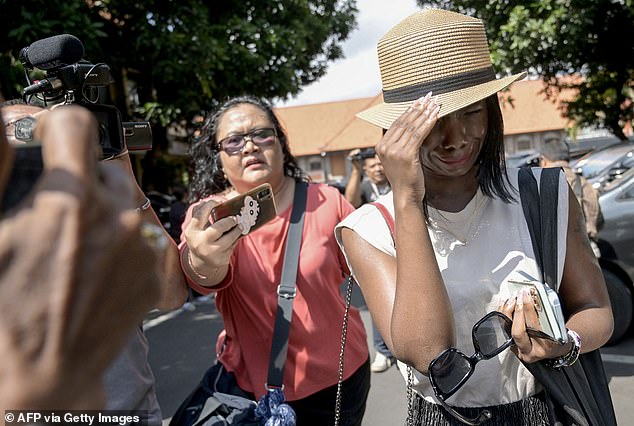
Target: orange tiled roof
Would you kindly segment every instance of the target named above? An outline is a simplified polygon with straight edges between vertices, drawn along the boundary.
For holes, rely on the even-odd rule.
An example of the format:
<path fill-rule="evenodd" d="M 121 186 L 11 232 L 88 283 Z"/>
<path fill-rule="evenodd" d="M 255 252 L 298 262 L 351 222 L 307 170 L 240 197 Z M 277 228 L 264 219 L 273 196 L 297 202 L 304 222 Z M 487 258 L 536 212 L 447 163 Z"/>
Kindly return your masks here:
<path fill-rule="evenodd" d="M 382 133 L 381 129 L 355 117 L 356 113 L 382 101 L 382 94 L 372 97 L 298 106 L 276 108 L 275 111 L 288 133 L 292 152 L 294 156 L 317 155 L 321 153 L 373 146 L 379 141 Z M 500 95 L 502 99 L 501 105 L 505 124 L 505 135 L 530 133 L 566 129 L 569 122 L 562 117 L 557 105 L 540 93 L 544 86 L 542 80 L 526 80 L 512 84 L 510 90 Z M 512 98 L 512 105 L 508 102 L 507 98 Z"/>
<path fill-rule="evenodd" d="M 380 140 L 382 133 L 381 129 L 355 117 L 356 113 L 382 101 L 382 96 L 364 98 L 291 107 L 276 108 L 275 111 L 288 133 L 292 153 L 296 156 L 315 155 L 325 152 L 344 150 L 350 150 L 355 148 L 373 146 Z"/>
<path fill-rule="evenodd" d="M 540 93 L 545 87 L 542 80 L 523 80 L 512 85 L 509 90 L 500 94 L 502 111 L 505 128 L 505 135 L 540 132 L 565 129 L 570 126 L 570 121 L 562 117 L 562 112 L 559 108 L 559 100 L 563 98 L 561 94 L 555 101 L 546 98 L 545 93 Z M 512 106 L 507 100 L 510 96 L 512 100 Z"/>

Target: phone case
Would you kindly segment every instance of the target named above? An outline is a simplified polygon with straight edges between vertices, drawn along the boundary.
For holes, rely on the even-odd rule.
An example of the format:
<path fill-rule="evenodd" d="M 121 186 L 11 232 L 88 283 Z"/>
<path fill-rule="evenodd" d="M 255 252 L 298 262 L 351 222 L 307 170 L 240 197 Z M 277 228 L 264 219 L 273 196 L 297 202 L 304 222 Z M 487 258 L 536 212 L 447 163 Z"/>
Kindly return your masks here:
<path fill-rule="evenodd" d="M 542 331 L 560 343 L 566 343 L 568 338 L 563 313 L 557 293 L 545 284 L 537 281 L 508 281 L 510 295 L 519 294 L 523 288 L 528 288 L 536 310 Z"/>
<path fill-rule="evenodd" d="M 276 208 L 272 190 L 270 184 L 266 183 L 255 188 L 237 197 L 231 199 L 215 207 L 211 210 L 211 214 L 213 222 L 229 216 L 233 215 L 238 217 L 238 226 L 244 236 L 257 229 L 272 219 L 276 216 Z"/>

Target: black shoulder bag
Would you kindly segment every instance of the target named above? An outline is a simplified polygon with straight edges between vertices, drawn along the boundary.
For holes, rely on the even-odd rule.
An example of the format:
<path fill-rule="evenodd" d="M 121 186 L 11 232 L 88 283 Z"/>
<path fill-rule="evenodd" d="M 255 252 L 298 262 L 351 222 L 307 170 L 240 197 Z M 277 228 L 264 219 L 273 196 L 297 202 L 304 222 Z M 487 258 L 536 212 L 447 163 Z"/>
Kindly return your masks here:
<path fill-rule="evenodd" d="M 578 356 L 578 360 L 571 366 L 556 369 L 548 366 L 543 361 L 530 364 L 523 363 L 545 389 L 551 425 L 580 425 L 607 426 L 616 425 L 616 420 L 607 380 L 599 349 Z M 521 168 L 518 177 L 521 202 L 538 265 L 542 273 L 544 282 L 555 290 L 554 285 L 557 281 L 557 217 L 560 168 L 542 169 L 539 191 L 535 177 L 529 168 Z"/>
<path fill-rule="evenodd" d="M 250 426 L 263 425 L 270 419 L 278 426 L 294 426 L 296 422 L 295 414 L 290 406 L 284 403 L 283 384 L 283 376 L 287 355 L 289 334 L 293 303 L 296 293 L 296 281 L 306 204 L 308 183 L 296 181 L 293 205 L 285 250 L 281 281 L 277 289 L 278 303 L 273 334 L 266 387 L 267 393 L 261 397 L 259 402 L 253 401 L 237 384 L 234 375 L 226 371 L 221 363 L 217 362 L 206 372 L 198 386 L 194 390 L 183 402 L 170 421 L 170 426 L 190 426 L 231 425 Z"/>

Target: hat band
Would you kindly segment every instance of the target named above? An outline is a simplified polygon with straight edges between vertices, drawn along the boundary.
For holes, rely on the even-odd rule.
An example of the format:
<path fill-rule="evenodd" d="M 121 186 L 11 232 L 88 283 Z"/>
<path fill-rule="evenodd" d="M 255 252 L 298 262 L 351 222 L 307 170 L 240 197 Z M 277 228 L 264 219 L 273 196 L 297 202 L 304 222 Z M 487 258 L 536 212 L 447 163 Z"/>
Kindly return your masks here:
<path fill-rule="evenodd" d="M 403 87 L 387 90 L 383 90 L 383 98 L 385 103 L 395 103 L 413 101 L 431 91 L 434 95 L 447 93 L 471 87 L 491 81 L 495 79 L 495 73 L 492 67 L 479 70 L 466 72 L 431 81 Z"/>

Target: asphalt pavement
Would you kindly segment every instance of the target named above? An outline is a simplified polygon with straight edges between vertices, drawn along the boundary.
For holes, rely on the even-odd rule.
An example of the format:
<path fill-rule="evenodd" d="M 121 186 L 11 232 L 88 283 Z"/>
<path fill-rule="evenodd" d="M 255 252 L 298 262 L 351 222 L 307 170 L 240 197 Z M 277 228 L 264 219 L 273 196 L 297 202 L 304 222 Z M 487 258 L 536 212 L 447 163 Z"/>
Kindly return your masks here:
<path fill-rule="evenodd" d="M 194 301 L 194 310 L 181 309 L 167 314 L 150 314 L 146 320 L 144 326 L 150 345 L 150 363 L 156 378 L 158 399 L 163 411 L 164 424 L 166 424 L 181 402 L 196 385 L 206 370 L 215 361 L 215 338 L 222 327 L 222 321 L 215 308 L 213 299 Z M 603 357 L 619 425 L 634 425 L 634 405 L 631 400 L 634 393 L 634 339 L 631 332 L 629 337 L 617 345 L 602 349 Z M 371 373 L 371 387 L 363 426 L 378 426 L 403 425 L 406 417 L 406 399 L 404 382 L 397 368 L 393 367 L 383 373 Z M 362 296 L 356 290 L 353 299 L 353 304 L 360 308 L 363 320 L 369 337 L 368 344 L 372 352 L 370 315 L 365 307 Z"/>

